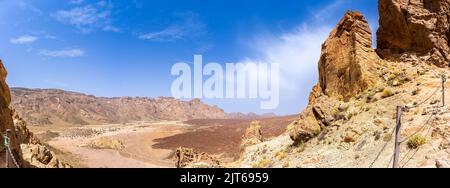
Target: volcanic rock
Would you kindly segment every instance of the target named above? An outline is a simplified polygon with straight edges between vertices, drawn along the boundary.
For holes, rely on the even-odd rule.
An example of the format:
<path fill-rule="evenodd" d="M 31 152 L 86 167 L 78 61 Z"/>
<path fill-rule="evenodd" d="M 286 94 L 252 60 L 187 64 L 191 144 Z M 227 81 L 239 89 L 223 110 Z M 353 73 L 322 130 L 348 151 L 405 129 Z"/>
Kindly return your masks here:
<path fill-rule="evenodd" d="M 175 152 L 176 155 L 175 164 L 177 168 L 216 168 L 220 167 L 220 162 L 215 158 L 208 154 L 203 152 L 199 153 L 193 150 L 194 149 L 179 147 Z"/>
<path fill-rule="evenodd" d="M 376 66 L 381 60 L 372 48 L 372 36 L 368 22 L 364 18 L 359 12 L 348 11 L 333 30 L 323 45 L 321 57 L 319 61 L 319 84 L 314 87 L 310 95 L 308 105 L 304 111 L 300 114 L 300 118 L 288 126 L 288 131 L 292 140 L 297 143 L 304 142 L 316 136 L 324 128 L 332 124 L 334 120 L 342 119 L 333 112 L 341 102 L 346 102 L 359 94 L 376 83 L 379 77 L 374 74 L 376 71 Z"/>
<path fill-rule="evenodd" d="M 428 63 L 434 64 L 441 67 L 449 66 L 450 52 L 450 45 L 449 41 L 450 33 L 450 0 L 380 0 L 379 3 L 380 26 L 377 35 L 377 51 L 383 58 L 396 59 L 400 61 L 407 61 L 407 58 L 411 58 L 424 57 Z"/>
<path fill-rule="evenodd" d="M 252 121 L 250 125 L 246 130 L 242 138 L 241 145 L 240 147 L 242 152 L 246 147 L 257 144 L 263 142 L 263 136 L 261 130 L 261 126 L 259 121 Z"/>

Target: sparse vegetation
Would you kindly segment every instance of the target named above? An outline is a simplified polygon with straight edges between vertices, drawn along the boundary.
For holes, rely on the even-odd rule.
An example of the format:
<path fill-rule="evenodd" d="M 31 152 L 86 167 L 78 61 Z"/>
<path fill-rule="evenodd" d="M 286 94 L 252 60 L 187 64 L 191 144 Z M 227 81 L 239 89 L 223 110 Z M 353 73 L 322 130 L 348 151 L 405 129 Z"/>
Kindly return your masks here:
<path fill-rule="evenodd" d="M 415 135 L 413 136 L 409 139 L 409 140 L 407 144 L 410 149 L 416 149 L 421 146 L 427 143 L 426 138 L 425 138 L 420 135 Z"/>
<path fill-rule="evenodd" d="M 263 158 L 257 162 L 253 163 L 252 166 L 254 168 L 266 168 L 270 166 L 272 162 L 268 159 L 264 157 L 265 158 Z"/>
<path fill-rule="evenodd" d="M 381 137 L 381 132 L 379 131 L 377 131 L 373 133 L 374 137 L 374 138 L 376 141 L 380 139 Z"/>
<path fill-rule="evenodd" d="M 279 160 L 281 160 L 285 158 L 288 154 L 285 150 L 282 150 L 278 151 L 275 155 L 275 157 Z"/>
<path fill-rule="evenodd" d="M 394 89 L 389 88 L 385 88 L 381 94 L 382 99 L 383 98 L 387 98 L 392 96 L 396 93 L 392 90 Z"/>
<path fill-rule="evenodd" d="M 293 151 L 297 153 L 300 153 L 304 151 L 306 147 L 306 144 L 305 143 L 301 143 L 297 145 L 299 146 L 295 149 Z"/>
<path fill-rule="evenodd" d="M 74 129 L 73 129 L 64 134 L 63 137 L 76 138 L 81 138 L 79 137 L 86 138 L 97 136 L 105 133 L 106 131 L 105 129 L 101 129 L 85 128 L 76 128 Z"/>
<path fill-rule="evenodd" d="M 388 142 L 392 139 L 392 134 L 388 133 L 386 133 L 385 135 L 384 133 L 383 140 L 383 141 Z"/>
<path fill-rule="evenodd" d="M 414 96 L 419 94 L 421 90 L 420 88 L 417 88 L 412 91 L 412 95 Z"/>

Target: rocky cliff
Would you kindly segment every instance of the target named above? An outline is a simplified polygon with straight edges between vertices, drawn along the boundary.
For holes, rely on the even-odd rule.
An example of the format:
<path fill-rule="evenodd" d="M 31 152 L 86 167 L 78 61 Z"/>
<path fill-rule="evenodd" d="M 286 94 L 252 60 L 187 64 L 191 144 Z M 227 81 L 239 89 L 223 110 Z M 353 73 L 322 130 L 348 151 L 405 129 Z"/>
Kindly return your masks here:
<path fill-rule="evenodd" d="M 11 135 L 15 135 L 15 130 L 13 121 L 12 116 L 12 112 L 9 106 L 11 99 L 9 88 L 5 81 L 7 74 L 7 72 L 3 64 L 0 59 L 0 87 L 1 91 L 0 96 L 0 128 L 2 143 L 3 143 L 4 138 L 4 134 L 6 134 L 6 130 L 12 130 Z M 11 141 L 11 147 L 13 155 L 19 155 L 20 146 L 15 137 L 12 137 L 10 141 Z M 7 148 L 2 144 L 1 146 L 0 144 L 0 149 L 3 153 L 7 152 Z M 5 162 L 4 154 L 0 156 L 2 157 L 0 160 L 1 162 Z M 0 164 L 3 168 L 4 164 Z"/>
<path fill-rule="evenodd" d="M 53 152 L 49 150 L 46 146 L 42 145 L 38 139 L 34 137 L 32 133 L 27 129 L 26 122 L 10 108 L 11 97 L 9 88 L 6 81 L 7 72 L 0 59 L 0 87 L 1 91 L 0 96 L 0 128 L 2 143 L 0 146 L 1 153 L 3 153 L 0 158 L 0 167 L 9 167 L 13 168 L 24 167 L 60 168 L 65 167 L 70 167 L 70 165 L 60 161 Z M 4 144 L 5 136 L 10 139 L 9 148 Z M 4 154 L 4 153 L 9 154 L 7 159 Z"/>
<path fill-rule="evenodd" d="M 217 119 L 256 119 L 276 117 L 276 114 L 270 113 L 260 115 L 253 113 L 225 113 L 224 110 L 216 106 L 207 105 L 198 99 L 188 101 L 184 101 L 169 97 L 147 98 L 149 97 L 117 97 L 109 98 L 83 94 L 84 93 L 73 92 L 55 89 L 41 89 L 11 88 L 12 101 L 11 104 L 25 121 L 32 125 L 78 125 L 97 124 L 120 123 L 127 123 L 132 121 L 165 120 Z"/>
<path fill-rule="evenodd" d="M 367 22 L 359 12 L 347 12 L 332 31 L 323 45 L 319 64 L 319 82 L 313 89 L 309 98 L 309 103 L 298 119 L 289 125 L 286 134 L 264 142 L 245 148 L 243 156 L 236 164 L 241 167 L 392 167 L 392 162 L 397 106 L 403 106 L 400 153 L 400 167 L 450 167 L 450 131 L 448 124 L 450 117 L 448 102 L 443 106 L 442 97 L 449 99 L 449 93 L 441 93 L 442 86 L 448 88 L 449 84 L 442 85 L 442 75 L 446 78 L 450 76 L 449 63 L 449 0 L 379 0 L 380 27 L 377 33 L 377 50 L 372 49 L 372 36 Z"/>
<path fill-rule="evenodd" d="M 450 66 L 449 62 L 450 58 L 450 0 L 379 0 L 380 27 L 377 33 L 378 36 L 377 41 L 377 52 L 384 58 L 397 59 L 403 61 L 414 61 L 422 57 L 424 61 L 442 67 Z"/>
<path fill-rule="evenodd" d="M 295 122 L 288 128 L 292 139 L 299 142 L 305 141 L 313 137 L 317 134 L 324 128 L 329 126 L 334 122 L 346 117 L 344 114 L 336 114 L 335 111 L 341 102 L 346 102 L 377 83 L 379 78 L 375 73 L 378 72 L 381 60 L 372 48 L 372 35 L 368 23 L 360 13 L 356 12 L 347 12 L 322 46 L 322 53 L 319 62 L 319 84 L 315 86 L 309 97 L 309 104 L 304 112 L 301 113 L 299 120 Z"/>

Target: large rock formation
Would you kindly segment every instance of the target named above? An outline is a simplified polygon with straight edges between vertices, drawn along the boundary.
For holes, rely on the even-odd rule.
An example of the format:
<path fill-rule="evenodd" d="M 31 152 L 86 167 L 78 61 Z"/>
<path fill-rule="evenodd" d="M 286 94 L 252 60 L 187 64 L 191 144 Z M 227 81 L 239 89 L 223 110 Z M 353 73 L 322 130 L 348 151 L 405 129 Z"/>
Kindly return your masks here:
<path fill-rule="evenodd" d="M 237 166 L 242 167 L 294 167 L 299 168 L 322 167 L 380 167 L 385 168 L 392 165 L 392 152 L 387 152 L 387 148 L 393 145 L 398 106 L 406 106 L 401 118 L 403 123 L 400 133 L 409 142 L 416 143 L 418 137 L 421 143 L 416 145 L 417 149 L 412 148 L 405 142 L 401 143 L 398 151 L 408 159 L 400 162 L 400 167 L 448 167 L 450 157 L 449 140 L 450 131 L 447 127 L 450 120 L 449 106 L 440 104 L 441 75 L 450 75 L 450 68 L 438 68 L 449 65 L 449 0 L 380 0 L 380 28 L 378 32 L 378 48 L 377 53 L 372 49 L 371 36 L 368 24 L 359 13 L 347 12 L 323 45 L 319 66 L 319 84 L 314 87 L 310 95 L 308 105 L 297 120 L 288 126 L 289 136 L 282 135 L 259 144 L 247 148 Z M 450 97 L 447 91 L 444 98 Z"/>
<path fill-rule="evenodd" d="M 242 137 L 240 148 L 242 152 L 246 147 L 260 143 L 264 141 L 263 134 L 262 136 L 261 126 L 259 121 L 253 121 L 247 129 Z"/>
<path fill-rule="evenodd" d="M 216 168 L 221 167 L 220 163 L 217 159 L 210 155 L 204 152 L 200 153 L 199 153 L 194 150 L 190 148 L 186 148 L 180 147 L 175 152 L 175 166 L 178 168 Z"/>
<path fill-rule="evenodd" d="M 11 99 L 9 88 L 5 81 L 7 74 L 7 72 L 0 59 L 0 87 L 1 91 L 0 96 L 0 128 L 2 143 L 0 146 L 0 153 L 9 152 L 7 147 L 3 143 L 4 136 L 8 136 L 10 140 L 10 148 L 11 152 L 7 160 L 3 154 L 0 157 L 0 163 L 1 167 L 5 167 L 6 162 L 9 167 L 17 167 L 16 162 L 19 167 L 32 167 L 53 168 L 70 167 L 70 165 L 64 163 L 59 160 L 54 153 L 45 146 L 41 144 L 39 140 L 30 132 L 26 126 L 26 122 L 21 118 L 9 107 Z M 7 134 L 5 130 L 11 131 Z"/>
<path fill-rule="evenodd" d="M 415 59 L 419 57 L 425 58 L 427 62 L 434 64 L 441 67 L 449 66 L 450 54 L 450 0 L 379 0 L 380 27 L 377 33 L 377 52 L 384 58 L 388 58 L 397 59 L 401 61 L 405 61 L 412 56 Z"/>
<path fill-rule="evenodd" d="M 381 61 L 375 52 L 372 47 L 372 35 L 368 23 L 359 12 L 353 12 L 349 11 L 344 16 L 330 34 L 329 37 L 322 46 L 322 52 L 319 64 L 319 84 L 314 87 L 309 98 L 309 103 L 306 109 L 300 115 L 299 120 L 295 121 L 288 127 L 288 131 L 292 139 L 297 142 L 303 142 L 308 140 L 315 136 L 324 128 L 332 124 L 332 122 L 340 118 L 333 114 L 335 108 L 341 102 L 347 101 L 356 96 L 377 82 L 378 76 L 375 75 L 377 62 Z"/>
<path fill-rule="evenodd" d="M 5 80 L 6 80 L 7 72 L 3 64 L 0 59 L 0 129 L 2 142 L 3 144 L 4 135 L 6 134 L 6 130 L 10 130 L 11 132 L 9 137 L 11 137 L 10 140 L 11 150 L 13 154 L 13 155 L 18 156 L 19 154 L 20 148 L 18 143 L 16 139 L 16 137 L 12 136 L 16 134 L 12 117 L 12 112 L 9 106 L 11 99 L 9 88 Z M 1 153 L 7 152 L 7 148 L 2 144 L 0 146 Z M 4 155 L 1 155 L 0 161 L 5 163 L 5 160 Z M 0 164 L 3 168 L 4 164 Z"/>
<path fill-rule="evenodd" d="M 368 22 L 364 18 L 359 12 L 347 12 L 322 46 L 322 53 L 319 62 L 319 84 L 322 92 L 328 96 L 339 99 L 347 100 L 364 90 L 374 83 L 374 79 L 370 72 L 370 64 L 376 63 L 378 59 L 372 48 L 372 36 Z"/>

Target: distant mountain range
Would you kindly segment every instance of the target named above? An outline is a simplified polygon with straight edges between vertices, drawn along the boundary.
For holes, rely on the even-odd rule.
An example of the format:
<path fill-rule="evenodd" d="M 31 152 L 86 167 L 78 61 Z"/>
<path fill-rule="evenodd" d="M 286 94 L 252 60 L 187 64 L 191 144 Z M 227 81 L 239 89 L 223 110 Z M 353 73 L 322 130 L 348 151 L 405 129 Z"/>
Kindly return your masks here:
<path fill-rule="evenodd" d="M 116 97 L 110 98 L 102 97 L 98 97 L 81 93 L 54 89 L 40 89 L 12 88 L 11 91 L 13 108 L 31 125 L 83 125 L 94 124 L 125 123 L 134 121 L 151 120 L 179 120 L 202 119 L 254 119 L 271 117 L 275 117 L 275 114 L 268 114 L 260 115 L 253 113 L 246 114 L 242 113 L 225 113 L 224 110 L 216 106 L 207 105 L 198 99 L 188 101 L 184 101 L 169 97 L 147 98 L 149 97 Z"/>

